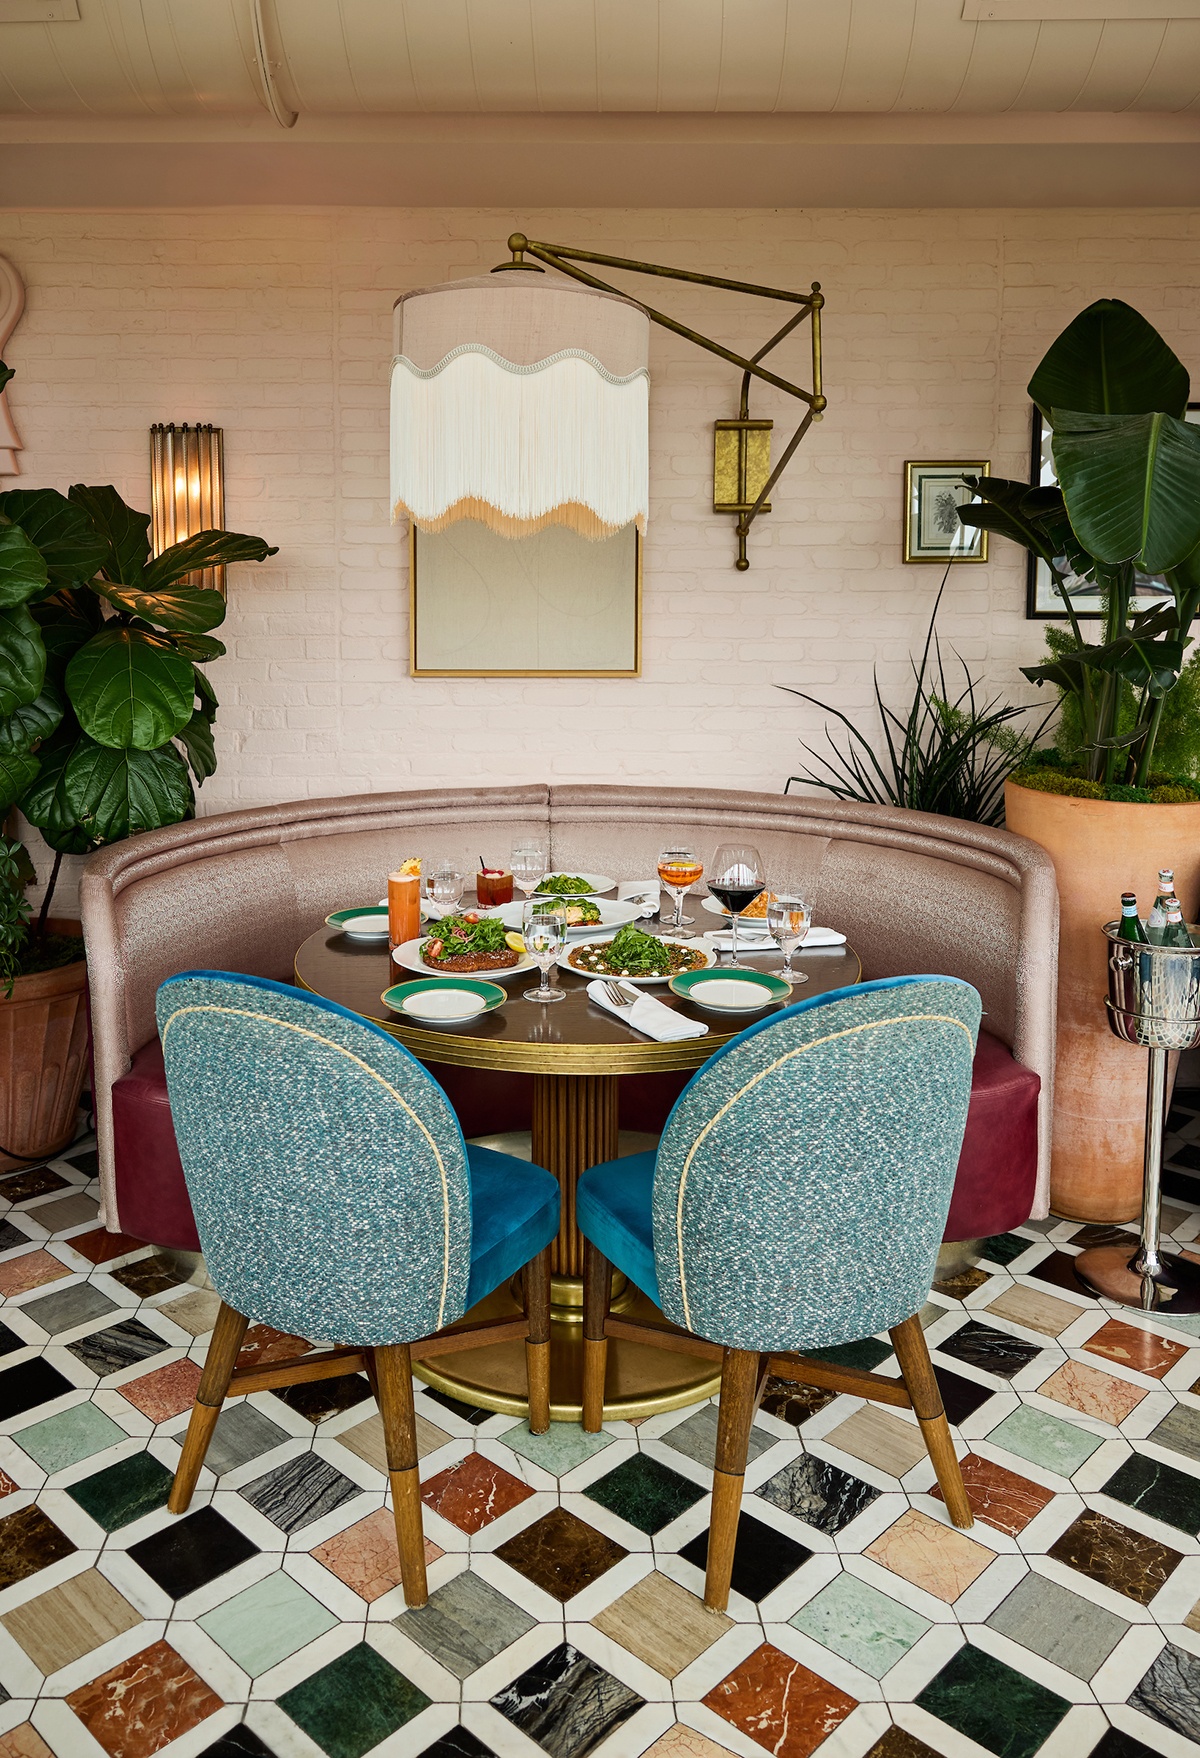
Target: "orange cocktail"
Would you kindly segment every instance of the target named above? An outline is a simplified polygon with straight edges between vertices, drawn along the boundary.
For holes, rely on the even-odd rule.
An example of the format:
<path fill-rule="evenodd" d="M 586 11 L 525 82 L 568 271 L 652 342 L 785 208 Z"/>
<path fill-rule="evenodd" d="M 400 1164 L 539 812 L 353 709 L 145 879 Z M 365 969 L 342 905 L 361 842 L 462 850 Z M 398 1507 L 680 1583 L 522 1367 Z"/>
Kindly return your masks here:
<path fill-rule="evenodd" d="M 388 909 L 389 943 L 391 949 L 418 937 L 420 930 L 420 900 L 421 868 L 420 859 L 415 858 L 404 861 L 388 878 Z"/>

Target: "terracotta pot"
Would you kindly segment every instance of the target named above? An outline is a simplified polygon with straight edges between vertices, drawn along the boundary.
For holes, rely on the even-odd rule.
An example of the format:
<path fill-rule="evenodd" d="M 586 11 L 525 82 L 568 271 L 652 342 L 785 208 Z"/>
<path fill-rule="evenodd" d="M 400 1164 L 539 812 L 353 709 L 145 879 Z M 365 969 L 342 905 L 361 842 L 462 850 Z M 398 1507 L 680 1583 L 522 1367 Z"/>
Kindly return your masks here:
<path fill-rule="evenodd" d="M 1107 991 L 1107 946 L 1100 925 L 1119 917 L 1121 892 L 1136 892 L 1143 913 L 1153 900 L 1159 867 L 1172 867 L 1185 915 L 1194 920 L 1200 905 L 1200 804 L 1153 805 L 1068 798 L 1008 784 L 1005 791 L 1007 828 L 1043 846 L 1055 863 L 1060 901 L 1059 982 L 1050 1205 L 1055 1216 L 1089 1222 L 1124 1222 L 1140 1214 L 1147 1065 L 1146 1053 L 1121 1042 L 1110 1033 L 1103 1004 Z"/>
<path fill-rule="evenodd" d="M 74 1136 L 79 1099 L 88 1064 L 88 1017 L 85 999 L 87 965 L 82 959 L 59 969 L 16 978 L 11 998 L 5 999 L 0 986 L 0 1143 L 22 1159 L 0 1153 L 0 1171 L 22 1166 L 28 1157 L 45 1158 L 64 1151 Z M 49 927 L 60 932 L 79 932 L 78 923 L 51 921 Z"/>

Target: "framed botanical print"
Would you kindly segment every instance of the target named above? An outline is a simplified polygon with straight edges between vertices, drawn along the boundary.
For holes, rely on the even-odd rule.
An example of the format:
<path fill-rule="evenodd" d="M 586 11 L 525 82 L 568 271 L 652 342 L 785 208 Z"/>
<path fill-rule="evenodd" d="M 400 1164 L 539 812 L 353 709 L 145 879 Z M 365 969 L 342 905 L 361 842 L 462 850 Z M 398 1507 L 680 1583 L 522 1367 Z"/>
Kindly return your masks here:
<path fill-rule="evenodd" d="M 978 499 L 962 477 L 990 475 L 989 462 L 906 461 L 905 468 L 905 521 L 904 559 L 905 563 L 987 562 L 988 533 L 981 528 L 965 525 L 958 518 L 958 508 Z"/>
<path fill-rule="evenodd" d="M 1045 560 L 1028 553 L 1026 619 L 1068 620 L 1062 592 Z M 1030 481 L 1032 486 L 1053 486 L 1056 482 L 1051 448 L 1052 432 L 1036 405 L 1032 407 Z M 1148 610 L 1172 595 L 1162 576 L 1145 575 L 1139 571 L 1136 575 L 1136 591 L 1132 603 L 1134 610 Z M 1103 614 L 1102 595 L 1082 581 L 1083 590 L 1071 590 L 1071 602 L 1077 616 L 1082 619 L 1099 619 Z M 1188 405 L 1185 420 L 1200 424 L 1200 402 Z M 1078 582 L 1066 567 L 1065 557 L 1056 558 L 1066 573 L 1065 583 L 1069 589 Z"/>

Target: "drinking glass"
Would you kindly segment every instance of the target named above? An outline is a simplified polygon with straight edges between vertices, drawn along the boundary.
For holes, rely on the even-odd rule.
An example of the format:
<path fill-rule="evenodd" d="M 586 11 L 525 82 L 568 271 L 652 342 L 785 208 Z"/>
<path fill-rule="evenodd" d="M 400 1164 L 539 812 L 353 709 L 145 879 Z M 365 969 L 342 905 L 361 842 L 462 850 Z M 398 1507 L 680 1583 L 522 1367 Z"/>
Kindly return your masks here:
<path fill-rule="evenodd" d="M 549 853 L 546 844 L 535 841 L 520 842 L 512 848 L 511 867 L 514 880 L 528 899 L 538 887 L 548 871 Z"/>
<path fill-rule="evenodd" d="M 694 918 L 683 914 L 683 900 L 688 889 L 703 877 L 703 864 L 692 849 L 682 846 L 670 846 L 661 851 L 658 858 L 657 870 L 659 879 L 674 899 L 675 914 L 666 931 L 678 938 L 692 938 L 691 928 Z"/>
<path fill-rule="evenodd" d="M 732 843 L 719 844 L 711 861 L 707 883 L 709 892 L 723 904 L 729 913 L 732 931 L 732 957 L 728 968 L 741 969 L 754 968 L 740 963 L 738 955 L 738 920 L 741 913 L 765 887 L 763 862 L 758 850 L 753 845 Z"/>
<path fill-rule="evenodd" d="M 441 907 L 444 913 L 453 913 L 459 907 L 465 887 L 466 875 L 450 863 L 435 867 L 429 875 L 429 893 L 432 900 Z"/>
<path fill-rule="evenodd" d="M 563 989 L 550 986 L 549 973 L 555 964 L 564 940 L 565 929 L 562 918 L 527 900 L 523 910 L 523 934 L 527 950 L 541 972 L 539 988 L 523 991 L 524 999 L 546 1003 L 566 998 Z"/>
<path fill-rule="evenodd" d="M 800 985 L 808 980 L 807 974 L 793 971 L 791 961 L 795 951 L 805 940 L 812 924 L 812 912 L 810 904 L 797 895 L 782 893 L 768 900 L 767 921 L 770 934 L 783 953 L 783 967 L 781 973 L 783 980 L 792 985 Z"/>

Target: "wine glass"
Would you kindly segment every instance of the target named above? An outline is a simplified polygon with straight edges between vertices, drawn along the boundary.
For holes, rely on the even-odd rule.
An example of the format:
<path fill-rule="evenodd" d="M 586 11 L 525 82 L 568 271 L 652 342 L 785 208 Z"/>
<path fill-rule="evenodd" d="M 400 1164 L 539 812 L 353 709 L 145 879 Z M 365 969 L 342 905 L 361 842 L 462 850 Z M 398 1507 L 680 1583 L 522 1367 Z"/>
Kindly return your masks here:
<path fill-rule="evenodd" d="M 549 853 L 546 843 L 530 840 L 514 845 L 511 855 L 511 867 L 514 880 L 528 900 L 536 890 L 547 873 L 549 860 Z"/>
<path fill-rule="evenodd" d="M 732 929 L 732 957 L 728 968 L 741 969 L 753 968 L 740 963 L 738 956 L 738 917 L 764 888 L 765 882 L 763 862 L 758 850 L 751 845 L 732 843 L 719 844 L 711 861 L 707 883 L 709 892 L 721 902 L 729 913 Z"/>
<path fill-rule="evenodd" d="M 434 867 L 429 876 L 429 896 L 441 909 L 443 914 L 456 912 L 462 898 L 466 881 L 466 875 L 449 862 Z"/>
<path fill-rule="evenodd" d="M 702 878 L 704 870 L 702 862 L 690 847 L 670 846 L 661 851 L 658 857 L 657 870 L 659 879 L 674 899 L 675 909 L 674 917 L 668 925 L 667 931 L 674 936 L 683 939 L 692 938 L 691 926 L 695 918 L 682 914 L 684 897 L 688 889 Z"/>
<path fill-rule="evenodd" d="M 555 964 L 564 940 L 565 930 L 562 917 L 549 911 L 531 899 L 526 901 L 523 910 L 523 934 L 527 950 L 541 972 L 539 988 L 523 991 L 524 999 L 546 1003 L 566 998 L 563 989 L 550 986 L 549 973 Z M 516 857 L 514 853 L 514 873 L 516 865 Z M 539 880 L 545 873 L 538 873 Z"/>
<path fill-rule="evenodd" d="M 781 893 L 768 900 L 767 921 L 770 934 L 783 953 L 782 979 L 793 986 L 808 982 L 807 974 L 793 971 L 791 960 L 796 949 L 806 938 L 812 923 L 811 905 L 796 894 Z"/>

